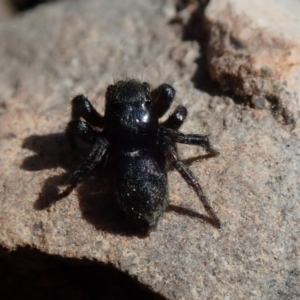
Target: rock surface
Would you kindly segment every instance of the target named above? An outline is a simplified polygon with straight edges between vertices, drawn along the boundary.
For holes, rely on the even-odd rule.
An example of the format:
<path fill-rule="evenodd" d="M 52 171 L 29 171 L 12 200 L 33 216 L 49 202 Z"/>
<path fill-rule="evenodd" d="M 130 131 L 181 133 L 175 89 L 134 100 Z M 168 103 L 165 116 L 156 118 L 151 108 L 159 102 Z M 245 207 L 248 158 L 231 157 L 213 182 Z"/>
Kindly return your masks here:
<path fill-rule="evenodd" d="M 274 0 L 256 1 L 211 0 L 204 15 L 209 23 L 209 41 L 207 50 L 209 69 L 212 78 L 218 82 L 224 91 L 230 91 L 235 95 L 246 100 L 253 106 L 259 108 L 271 107 L 275 114 L 281 115 L 286 123 L 293 124 L 300 114 L 300 34 L 298 29 L 300 25 L 300 3 L 294 0 L 284 1 Z"/>
<path fill-rule="evenodd" d="M 0 23 L 0 164 L 0 244 L 10 250 L 20 246 L 27 246 L 64 257 L 85 258 L 111 264 L 134 277 L 140 282 L 169 299 L 294 299 L 299 298 L 300 263 L 299 256 L 300 214 L 299 199 L 300 131 L 298 127 L 291 131 L 273 118 L 267 110 L 257 110 L 238 105 L 228 97 L 212 96 L 194 88 L 191 78 L 196 70 L 195 60 L 199 54 L 198 43 L 181 41 L 174 28 L 167 26 L 166 9 L 161 1 L 144 1 L 90 0 L 63 2 L 42 6 L 17 18 Z M 196 161 L 191 166 L 223 224 L 220 230 L 215 229 L 204 217 L 205 211 L 194 193 L 173 169 L 169 174 L 170 198 L 171 206 L 162 219 L 156 231 L 144 238 L 139 237 L 126 222 L 113 199 L 108 169 L 101 170 L 65 199 L 55 202 L 58 185 L 64 183 L 70 173 L 78 164 L 80 154 L 71 152 L 62 132 L 69 119 L 69 100 L 78 93 L 85 93 L 95 104 L 99 111 L 103 112 L 106 85 L 125 76 L 142 78 L 155 86 L 163 82 L 173 84 L 177 91 L 174 107 L 179 104 L 186 104 L 190 115 L 182 128 L 183 132 L 210 132 L 212 142 L 221 152 L 220 157 Z M 179 146 L 183 158 L 196 157 L 204 153 L 196 147 Z M 298 117 L 292 104 L 291 111 Z"/>
<path fill-rule="evenodd" d="M 13 11 L 11 7 L 8 3 L 8 1 L 6 1 L 2 0 L 1 2 L 0 0 L 0 22 L 4 21 L 9 18 L 13 15 Z"/>

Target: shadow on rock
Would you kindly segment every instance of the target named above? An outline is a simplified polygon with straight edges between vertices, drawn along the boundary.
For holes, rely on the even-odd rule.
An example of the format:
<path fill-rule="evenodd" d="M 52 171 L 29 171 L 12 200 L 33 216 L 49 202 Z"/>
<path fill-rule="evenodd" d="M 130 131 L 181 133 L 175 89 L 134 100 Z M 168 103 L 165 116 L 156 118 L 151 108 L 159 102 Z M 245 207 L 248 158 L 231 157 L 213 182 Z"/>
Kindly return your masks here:
<path fill-rule="evenodd" d="M 49 2 L 54 2 L 59 0 L 6 0 L 6 3 L 12 7 L 16 12 L 21 12 L 32 9 L 37 6 L 41 4 Z"/>
<path fill-rule="evenodd" d="M 59 168 L 66 171 L 57 173 L 46 179 L 40 192 L 38 197 L 33 205 L 35 209 L 40 210 L 46 209 L 53 205 L 58 201 L 63 199 L 60 188 L 66 184 L 72 173 L 80 163 L 84 157 L 86 157 L 91 149 L 91 147 L 84 144 L 80 144 L 80 151 L 72 151 L 65 138 L 64 134 L 51 134 L 43 136 L 34 135 L 27 137 L 24 141 L 22 147 L 34 151 L 35 155 L 25 158 L 20 168 L 29 171 L 36 171 Z M 114 196 L 112 174 L 112 161 L 108 160 L 104 167 L 100 168 L 96 168 L 91 176 L 81 183 L 79 187 L 73 192 L 77 194 L 82 215 L 85 220 L 94 225 L 96 229 L 116 234 L 124 235 L 146 237 L 148 233 L 139 229 L 128 221 L 120 209 L 116 201 Z"/>
<path fill-rule="evenodd" d="M 72 151 L 68 144 L 64 134 L 50 134 L 43 136 L 34 135 L 26 138 L 23 143 L 23 148 L 35 151 L 34 155 L 24 159 L 21 168 L 28 171 L 35 171 L 60 168 L 66 170 L 55 174 L 46 179 L 40 192 L 38 197 L 33 205 L 36 210 L 43 210 L 48 208 L 67 196 L 62 196 L 60 188 L 64 186 L 70 177 L 72 173 L 80 163 L 83 158 L 87 156 L 92 147 L 80 143 L 80 150 Z M 130 236 L 134 235 L 143 238 L 149 235 L 149 231 L 138 228 L 127 219 L 119 207 L 114 195 L 113 184 L 113 176 L 112 172 L 113 166 L 113 158 L 107 160 L 107 163 L 102 167 L 96 168 L 89 178 L 82 182 L 79 186 L 73 193 L 77 194 L 83 218 L 88 222 L 94 225 L 97 230 L 101 230 L 115 234 L 126 235 Z M 179 214 L 198 218 L 206 221 L 212 224 L 211 220 L 207 217 L 189 210 L 171 205 L 167 211 L 173 211 Z M 191 158 L 186 162 L 190 163 L 203 157 L 200 156 L 195 158 Z"/>
<path fill-rule="evenodd" d="M 53 299 L 57 300 L 74 299 L 125 299 L 164 300 L 166 298 L 157 293 L 153 292 L 149 287 L 139 282 L 127 273 L 119 270 L 112 265 L 94 261 L 84 258 L 70 258 L 57 255 L 51 255 L 29 247 L 19 247 L 13 250 L 8 250 L 0 246 L 0 280 L 1 299 Z"/>
<path fill-rule="evenodd" d="M 187 208 L 182 207 L 170 204 L 167 209 L 167 212 L 173 212 L 179 215 L 187 216 L 191 218 L 195 218 L 203 222 L 209 223 L 211 225 L 217 228 L 218 228 L 215 223 L 213 219 L 212 219 L 206 215 L 201 214 Z"/>

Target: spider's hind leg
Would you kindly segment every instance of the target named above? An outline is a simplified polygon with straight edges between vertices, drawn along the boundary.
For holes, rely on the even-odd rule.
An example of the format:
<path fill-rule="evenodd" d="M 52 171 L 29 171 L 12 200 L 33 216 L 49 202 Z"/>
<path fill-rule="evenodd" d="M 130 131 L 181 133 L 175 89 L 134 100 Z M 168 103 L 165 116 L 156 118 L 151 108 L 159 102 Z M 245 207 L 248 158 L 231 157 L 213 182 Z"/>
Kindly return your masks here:
<path fill-rule="evenodd" d="M 205 209 L 210 216 L 213 220 L 216 227 L 219 228 L 221 227 L 221 223 L 219 219 L 210 205 L 208 201 L 208 200 L 204 194 L 200 185 L 197 179 L 190 169 L 179 159 L 177 152 L 173 146 L 171 145 L 167 139 L 165 139 L 165 140 L 161 142 L 161 148 L 165 155 L 167 159 L 171 162 L 174 167 L 181 175 L 185 180 L 194 190 L 203 204 Z"/>

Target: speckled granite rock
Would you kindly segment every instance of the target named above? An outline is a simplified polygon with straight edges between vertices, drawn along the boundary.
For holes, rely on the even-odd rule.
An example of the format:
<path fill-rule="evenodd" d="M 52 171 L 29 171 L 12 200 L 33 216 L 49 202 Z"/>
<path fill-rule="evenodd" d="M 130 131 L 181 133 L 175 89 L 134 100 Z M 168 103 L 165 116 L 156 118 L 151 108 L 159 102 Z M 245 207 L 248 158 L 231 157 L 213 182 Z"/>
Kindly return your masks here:
<path fill-rule="evenodd" d="M 281 115 L 286 123 L 293 124 L 295 120 L 293 116 L 300 116 L 300 35 L 299 31 L 300 23 L 300 5 L 298 1 L 290 0 L 286 1 L 278 0 L 252 1 L 212 0 L 206 8 L 205 16 L 209 24 L 209 40 L 207 52 L 208 56 L 209 69 L 212 79 L 218 81 L 224 91 L 228 91 L 248 101 L 253 106 L 259 108 L 271 107 L 275 114 Z"/>
<path fill-rule="evenodd" d="M 212 96 L 195 89 L 190 79 L 197 68 L 194 61 L 198 54 L 197 43 L 183 42 L 167 24 L 162 1 L 137 1 L 97 0 L 64 2 L 41 7 L 20 17 L 0 24 L 0 161 L 0 245 L 12 250 L 19 246 L 28 246 L 65 257 L 86 258 L 110 264 L 138 279 L 142 283 L 169 299 L 279 299 L 300 298 L 299 282 L 300 278 L 299 257 L 300 214 L 299 199 L 300 131 L 298 127 L 292 132 L 275 120 L 267 110 L 255 110 L 237 105 L 229 98 Z M 165 82 L 172 83 L 178 92 L 174 105 L 183 104 L 188 107 L 189 117 L 182 128 L 183 132 L 209 132 L 213 143 L 221 152 L 220 157 L 195 161 L 191 168 L 200 180 L 205 192 L 222 222 L 222 229 L 218 230 L 205 221 L 205 212 L 196 196 L 175 171 L 169 173 L 171 207 L 159 224 L 158 229 L 145 238 L 138 236 L 126 222 L 113 199 L 108 169 L 103 170 L 82 185 L 67 198 L 55 203 L 57 186 L 66 180 L 68 172 L 76 168 L 81 154 L 71 153 L 62 132 L 69 117 L 69 100 L 77 93 L 85 93 L 92 99 L 99 111 L 103 111 L 105 89 L 113 80 L 127 76 L 142 78 L 155 85 Z M 181 145 L 178 149 L 184 158 L 196 157 L 203 153 L 200 149 Z"/>

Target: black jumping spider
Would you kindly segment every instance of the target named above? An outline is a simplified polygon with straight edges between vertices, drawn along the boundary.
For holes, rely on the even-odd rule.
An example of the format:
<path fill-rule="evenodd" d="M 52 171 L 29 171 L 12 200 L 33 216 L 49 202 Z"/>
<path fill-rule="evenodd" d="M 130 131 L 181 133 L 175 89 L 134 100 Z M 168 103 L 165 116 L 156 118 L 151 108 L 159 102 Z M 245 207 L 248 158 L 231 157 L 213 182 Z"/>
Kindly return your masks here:
<path fill-rule="evenodd" d="M 109 153 L 115 153 L 114 168 L 115 191 L 118 203 L 127 216 L 141 227 L 150 229 L 156 226 L 158 220 L 165 210 L 168 204 L 168 188 L 166 162 L 169 161 L 198 195 L 208 213 L 213 220 L 216 227 L 220 228 L 220 221 L 209 204 L 196 178 L 183 162 L 179 159 L 175 143 L 198 145 L 206 149 L 212 156 L 219 153 L 210 146 L 208 136 L 204 135 L 190 134 L 186 135 L 177 131 L 187 117 L 187 109 L 183 106 L 178 106 L 165 122 L 159 124 L 158 119 L 163 116 L 170 107 L 175 95 L 175 89 L 166 83 L 151 91 L 148 83 L 132 80 L 119 81 L 113 85 L 108 86 L 106 94 L 105 117 L 100 115 L 83 95 L 76 96 L 72 101 L 72 119 L 67 125 L 66 134 L 72 145 L 76 145 L 74 139 L 77 136 L 94 145 L 89 157 L 82 162 L 72 175 L 65 193 L 69 193 L 74 188 L 98 165 L 103 165 Z"/>

